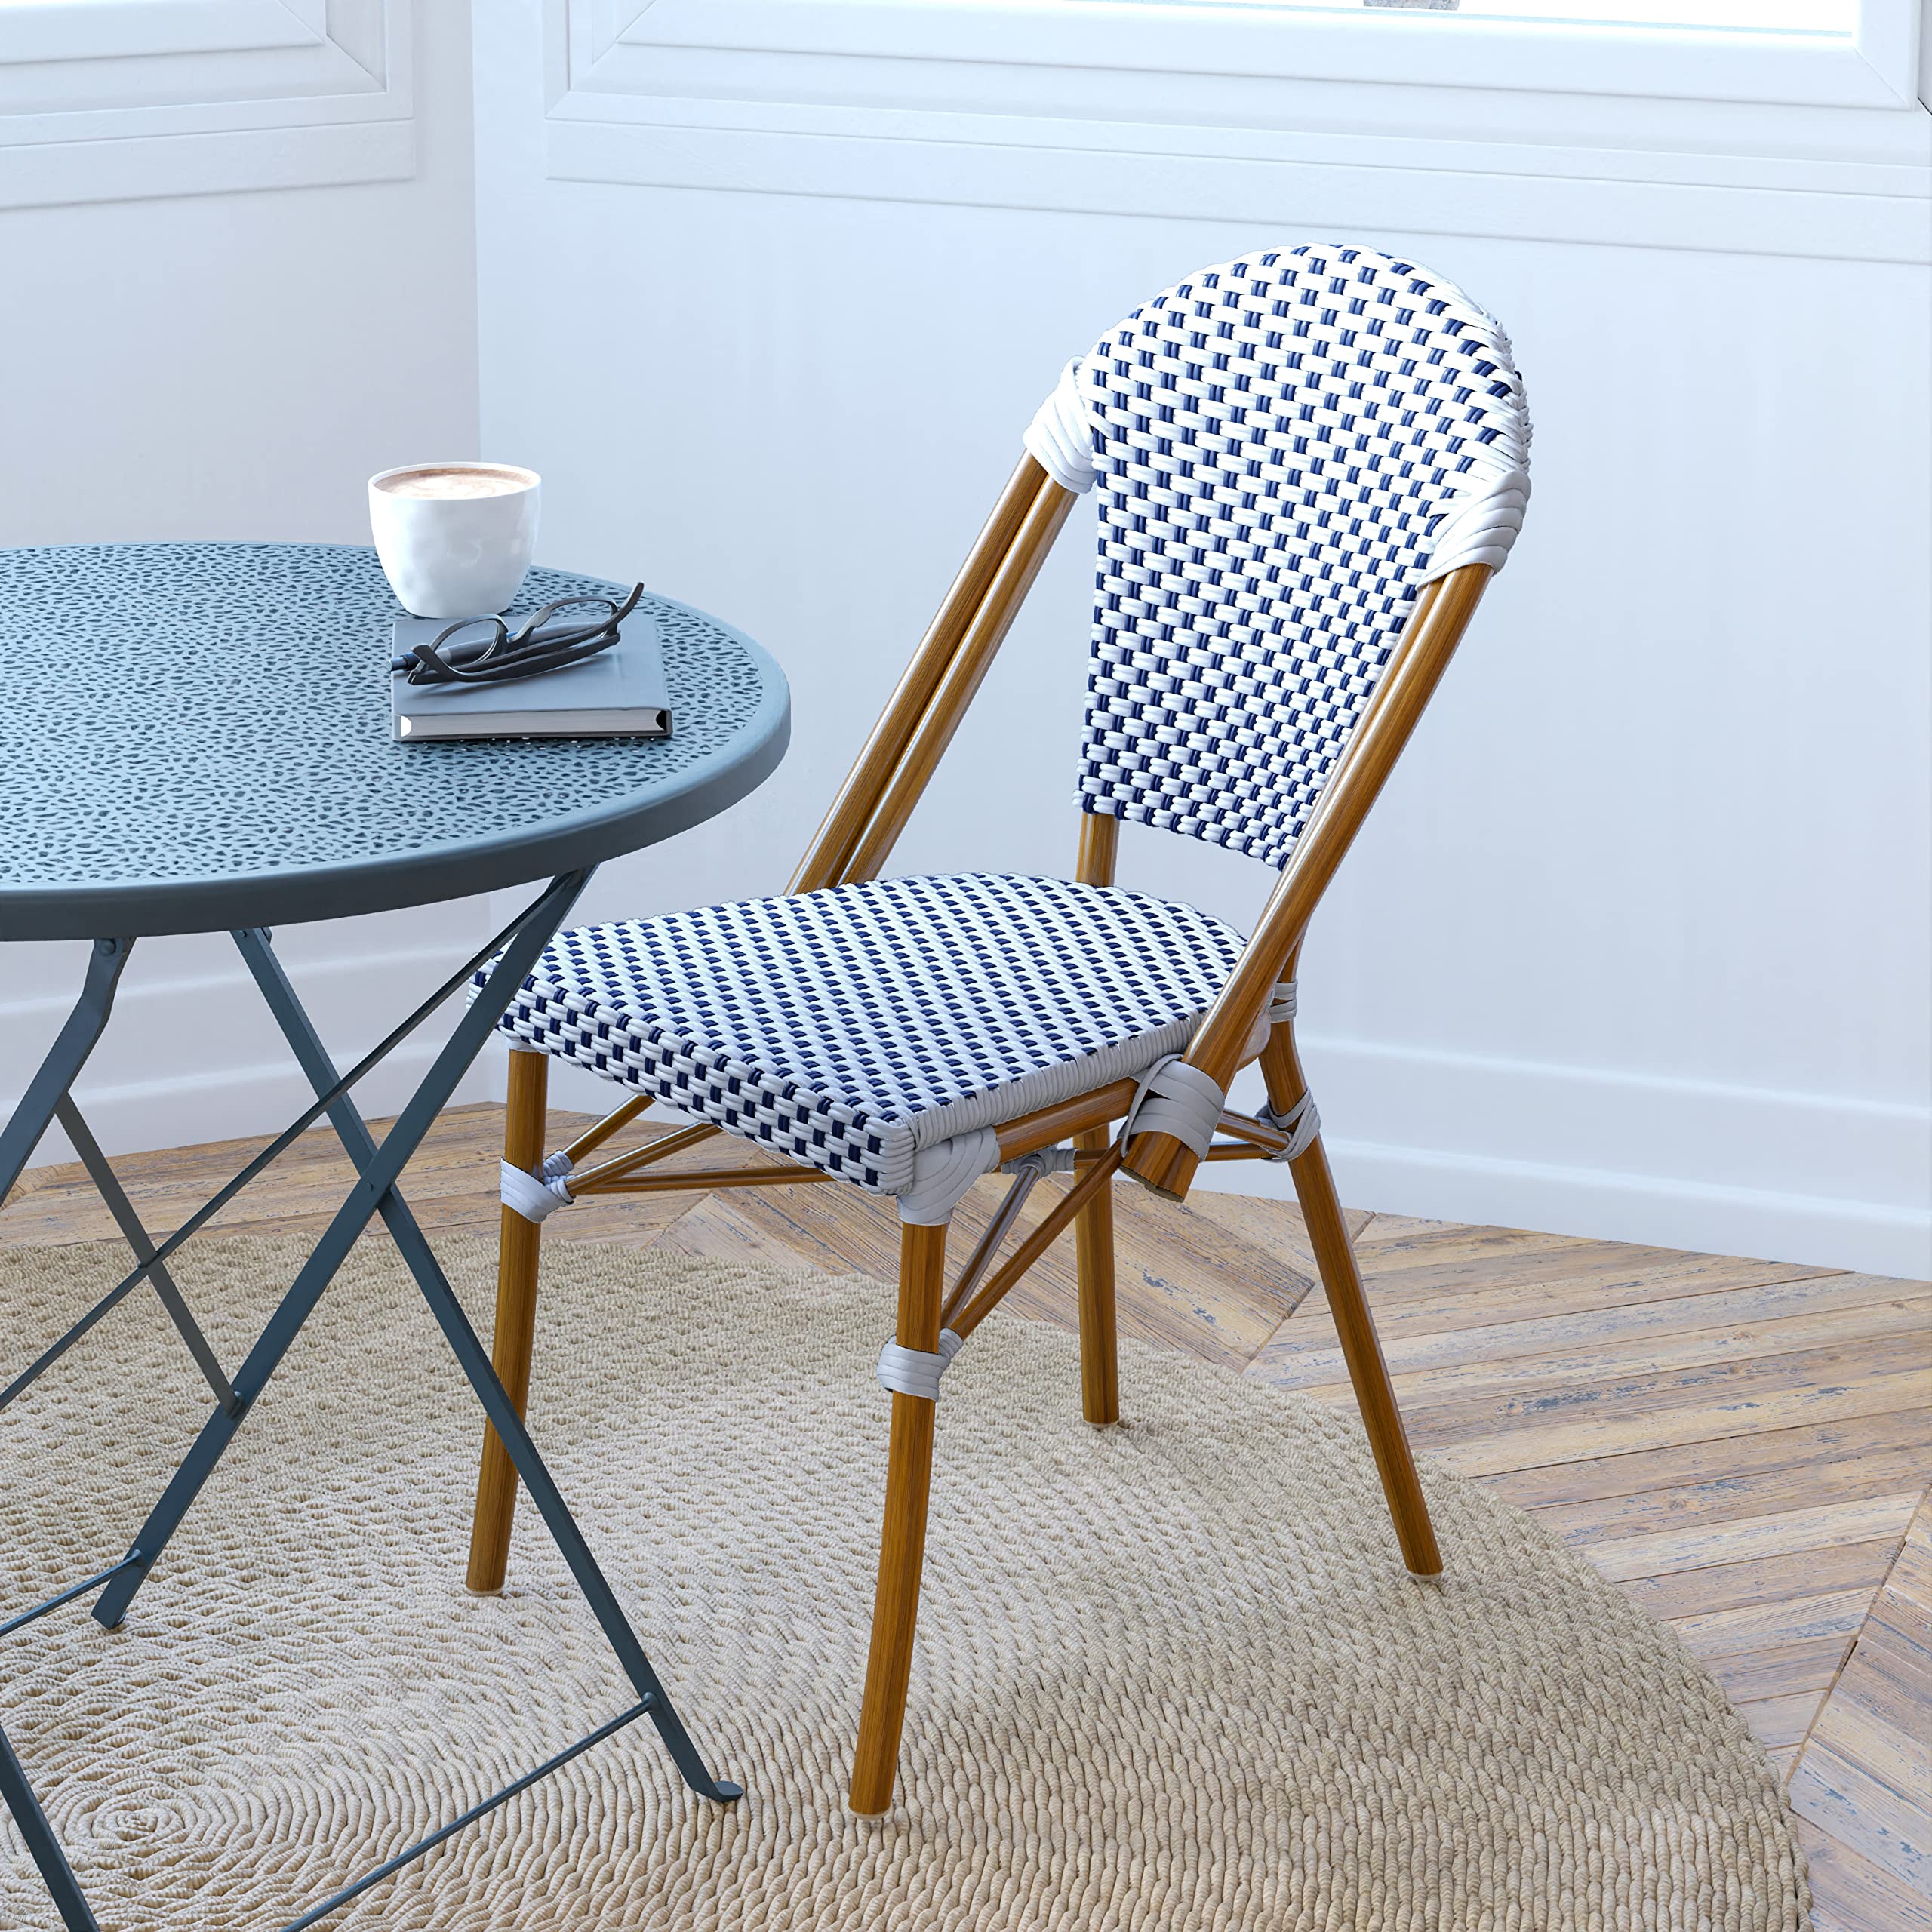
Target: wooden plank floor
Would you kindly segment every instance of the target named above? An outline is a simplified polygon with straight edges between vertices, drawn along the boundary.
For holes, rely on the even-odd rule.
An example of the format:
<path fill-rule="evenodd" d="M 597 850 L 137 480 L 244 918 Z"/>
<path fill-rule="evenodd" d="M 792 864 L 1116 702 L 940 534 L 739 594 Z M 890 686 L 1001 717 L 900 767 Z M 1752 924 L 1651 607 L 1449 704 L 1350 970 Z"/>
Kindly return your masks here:
<path fill-rule="evenodd" d="M 1818 1932 L 1932 1932 L 1932 1286 L 1839 1271 L 1360 1213 L 1349 1217 L 1397 1386 L 1417 1447 L 1534 1512 L 1652 1614 L 1669 1622 L 1721 1681 L 1784 1770 L 1811 1856 Z M 1116 1191 L 1122 1330 L 1343 1407 L 1352 1399 L 1299 1214 L 1278 1202 L 1202 1192 L 1180 1208 L 1125 1186 Z M 586 1201 L 548 1223 L 546 1235 L 891 1278 L 897 1257 L 897 1217 L 849 1188 L 820 1186 Z M 499 1109 L 476 1106 L 446 1115 L 408 1173 L 406 1189 L 426 1227 L 494 1235 Z M 218 1218 L 220 1232 L 314 1235 L 342 1199 L 349 1173 L 329 1137 L 311 1134 Z M 164 1230 L 200 1203 L 259 1143 L 238 1142 L 125 1158 L 115 1164 L 151 1227 Z M 0 1245 L 97 1239 L 115 1231 L 78 1168 L 35 1170 L 0 1214 Z M 1032 1318 L 1074 1326 L 1072 1242 L 1063 1237 L 1006 1304 Z M 679 1160 L 712 1167 L 759 1160 L 741 1143 L 719 1140 Z M 961 1209 L 961 1237 L 976 1236 L 999 1192 L 986 1181 Z M 552 1115 L 552 1146 L 582 1129 L 583 1116 Z"/>

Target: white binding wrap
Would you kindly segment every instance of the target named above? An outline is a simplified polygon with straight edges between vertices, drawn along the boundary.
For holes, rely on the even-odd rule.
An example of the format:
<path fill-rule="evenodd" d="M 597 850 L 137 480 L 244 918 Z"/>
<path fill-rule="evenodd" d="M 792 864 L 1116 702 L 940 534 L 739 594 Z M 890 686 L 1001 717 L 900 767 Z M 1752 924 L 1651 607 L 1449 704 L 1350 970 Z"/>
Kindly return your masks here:
<path fill-rule="evenodd" d="M 1062 488 L 1078 495 L 1093 487 L 1097 472 L 1091 427 L 1078 386 L 1078 360 L 1067 363 L 1056 387 L 1037 411 L 1023 439 L 1026 448 Z"/>
<path fill-rule="evenodd" d="M 1470 466 L 1465 473 L 1466 487 L 1443 513 L 1428 568 L 1418 583 L 1434 581 L 1468 564 L 1481 564 L 1494 572 L 1501 570 L 1520 531 L 1531 487 L 1527 470 L 1532 430 L 1527 411 L 1520 406 L 1514 411 L 1496 412 L 1494 437 L 1469 449 Z M 1496 343 L 1506 361 L 1512 355 L 1508 340 L 1498 327 Z"/>
<path fill-rule="evenodd" d="M 573 1198 L 566 1183 L 571 1163 L 560 1153 L 546 1159 L 542 1177 L 501 1161 L 500 1192 L 502 1204 L 527 1220 L 537 1224 L 559 1208 L 571 1204 Z"/>
<path fill-rule="evenodd" d="M 1531 485 L 1527 469 L 1529 437 L 1527 417 L 1519 414 L 1520 433 L 1503 435 L 1475 450 L 1466 488 L 1444 510 L 1429 565 L 1418 583 L 1436 580 L 1466 565 L 1479 564 L 1500 572 L 1521 530 Z"/>
<path fill-rule="evenodd" d="M 1036 1181 L 1052 1174 L 1074 1171 L 1077 1164 L 1075 1151 L 1071 1145 L 1061 1145 L 1038 1149 L 1004 1163 L 999 1171 L 1017 1177 L 1029 1175 Z"/>
<path fill-rule="evenodd" d="M 1275 1025 L 1293 1021 L 1297 1014 L 1297 983 L 1292 980 L 1278 982 L 1273 989 L 1269 1002 L 1258 1017 L 1244 1048 L 1244 1063 L 1254 1059 L 1263 1051 Z"/>
<path fill-rule="evenodd" d="M 878 1381 L 888 1392 L 937 1401 L 943 1372 L 964 1344 L 964 1339 L 949 1329 L 942 1329 L 938 1337 L 938 1352 L 931 1353 L 903 1348 L 894 1341 L 888 1341 L 881 1349 L 877 1370 Z"/>
<path fill-rule="evenodd" d="M 903 1223 L 937 1226 L 948 1223 L 955 1206 L 980 1177 L 999 1167 L 999 1151 L 997 1131 L 989 1127 L 972 1129 L 916 1151 L 911 1183 L 894 1196 Z"/>
<path fill-rule="evenodd" d="M 1175 1054 L 1158 1062 L 1142 1078 L 1119 1133 L 1123 1146 L 1137 1133 L 1164 1133 L 1181 1142 L 1198 1158 L 1205 1157 L 1226 1103 L 1226 1095 L 1210 1077 Z"/>
<path fill-rule="evenodd" d="M 1283 1115 L 1278 1115 L 1266 1103 L 1256 1111 L 1255 1120 L 1288 1137 L 1284 1149 L 1267 1157 L 1272 1162 L 1289 1161 L 1299 1158 L 1312 1143 L 1321 1130 L 1320 1119 L 1310 1092 L 1306 1092 Z"/>

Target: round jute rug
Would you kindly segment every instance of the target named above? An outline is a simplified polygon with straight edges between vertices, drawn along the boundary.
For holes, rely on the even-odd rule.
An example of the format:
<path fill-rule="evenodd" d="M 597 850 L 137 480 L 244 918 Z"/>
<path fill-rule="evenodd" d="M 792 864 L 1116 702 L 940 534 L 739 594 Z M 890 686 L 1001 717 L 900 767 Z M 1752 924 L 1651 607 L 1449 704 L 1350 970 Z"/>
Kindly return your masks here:
<path fill-rule="evenodd" d="M 1138 1346 L 1123 1349 L 1124 1426 L 1096 1432 L 1079 1420 L 1076 1349 L 1065 1334 L 997 1315 L 946 1379 L 922 1617 L 897 1808 L 877 1822 L 843 1810 L 875 1558 L 887 1418 L 872 1373 L 891 1298 L 877 1285 L 555 1242 L 547 1249 L 533 1426 L 703 1750 L 749 1795 L 727 1809 L 688 1796 L 645 1721 L 592 1750 L 331 1922 L 451 1932 L 758 1927 L 760 1932 L 1098 1932 L 1098 1928 L 1337 1932 L 1799 1928 L 1806 1922 L 1803 1872 L 1773 1773 L 1719 1690 L 1676 1642 L 1517 1510 L 1439 1471 L 1425 1476 L 1449 1566 L 1438 1586 L 1402 1574 L 1360 1428 L 1312 1402 Z M 460 1587 L 479 1423 L 436 1331 L 391 1251 L 369 1241 L 334 1287 L 118 1634 L 64 1609 L 10 1639 L 0 1666 L 0 1715 L 111 1932 L 264 1932 L 625 1707 L 629 1691 L 526 1501 L 506 1596 L 476 1600 Z M 35 1601 L 118 1556 L 208 1407 L 179 1342 L 146 1295 L 128 1302 L 0 1422 L 0 1603 Z M 122 1251 L 103 1247 L 0 1254 L 0 1360 L 23 1361 L 119 1274 Z M 232 1239 L 190 1248 L 180 1278 L 232 1364 L 296 1266 L 299 1246 Z M 17 1834 L 2 1826 L 0 1927 L 51 1925 Z M 440 1242 L 469 1306 L 489 1306 L 489 1247 Z"/>

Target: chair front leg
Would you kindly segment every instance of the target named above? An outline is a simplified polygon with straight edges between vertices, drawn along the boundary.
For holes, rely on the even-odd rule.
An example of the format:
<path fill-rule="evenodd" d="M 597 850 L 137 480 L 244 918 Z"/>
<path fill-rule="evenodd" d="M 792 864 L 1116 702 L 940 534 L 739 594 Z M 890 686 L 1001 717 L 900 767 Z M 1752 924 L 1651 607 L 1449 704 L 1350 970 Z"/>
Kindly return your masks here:
<path fill-rule="evenodd" d="M 1119 1420 L 1119 1405 L 1112 1183 L 1101 1188 L 1078 1212 L 1075 1223 L 1083 1412 L 1088 1423 L 1103 1426 Z M 1103 1127 L 1075 1136 L 1075 1149 L 1103 1153 L 1110 1143 L 1110 1131 Z"/>
<path fill-rule="evenodd" d="M 936 1402 L 897 1392 L 892 1394 L 885 1505 L 867 1669 L 849 1794 L 849 1808 L 862 1816 L 881 1814 L 890 1807 L 895 1782 L 920 1592 L 934 1437 Z M 903 1224 L 897 1339 L 900 1347 L 931 1354 L 938 1349 L 946 1238 L 946 1226 Z"/>
<path fill-rule="evenodd" d="M 541 1226 L 506 1205 L 500 1212 L 498 1280 L 493 1346 L 493 1366 L 519 1417 L 526 1413 L 532 1358 L 541 1235 Z M 472 1593 L 494 1594 L 503 1588 L 518 1485 L 514 1467 L 495 1429 L 486 1424 L 466 1585 Z M 513 1167 L 534 1170 L 543 1158 L 546 1115 L 548 1058 L 541 1053 L 515 1048 L 510 1053 L 503 1158 Z"/>
<path fill-rule="evenodd" d="M 1365 1426 L 1407 1569 L 1420 1577 L 1439 1575 L 1444 1566 L 1321 1140 L 1318 1134 L 1305 1152 L 1291 1163 L 1291 1171 L 1360 1411 Z"/>

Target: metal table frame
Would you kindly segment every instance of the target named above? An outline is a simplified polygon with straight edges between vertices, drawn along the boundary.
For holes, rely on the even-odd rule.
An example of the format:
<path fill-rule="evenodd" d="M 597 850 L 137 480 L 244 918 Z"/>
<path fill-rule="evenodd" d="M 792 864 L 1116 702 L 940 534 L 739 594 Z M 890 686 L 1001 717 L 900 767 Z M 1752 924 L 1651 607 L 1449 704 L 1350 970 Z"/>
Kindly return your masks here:
<path fill-rule="evenodd" d="M 239 928 L 232 935 L 317 1098 L 312 1104 L 165 1240 L 151 1238 L 74 1104 L 70 1089 L 106 1027 L 132 938 L 97 939 L 79 1000 L 0 1137 L 0 1199 L 4 1199 L 48 1127 L 57 1118 L 68 1133 L 135 1256 L 135 1269 L 0 1392 L 0 1408 L 13 1401 L 144 1280 L 152 1284 L 208 1383 L 217 1404 L 127 1553 L 111 1566 L 0 1624 L 0 1637 L 99 1589 L 91 1613 L 104 1628 L 115 1629 L 371 1217 L 380 1215 L 634 1689 L 636 1701 L 571 1746 L 302 1914 L 282 1932 L 302 1932 L 617 1730 L 648 1715 L 689 1788 L 714 1800 L 737 1798 L 743 1789 L 708 1771 L 491 1363 L 491 1360 L 396 1184 L 400 1174 L 591 875 L 586 868 L 558 875 L 529 906 L 344 1075 L 337 1072 L 284 972 L 266 927 Z M 360 1177 L 231 1381 L 165 1266 L 169 1258 L 302 1134 L 326 1115 Z M 350 1094 L 355 1084 L 500 950 L 497 964 L 383 1142 L 377 1143 Z M 23 1767 L 0 1729 L 0 1795 L 14 1817 L 68 1932 L 100 1932 L 100 1927 Z"/>

